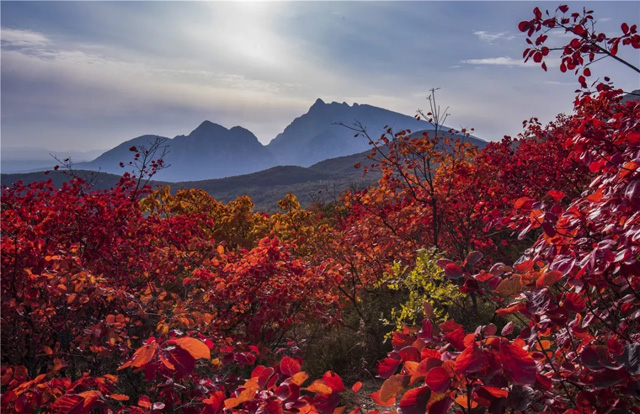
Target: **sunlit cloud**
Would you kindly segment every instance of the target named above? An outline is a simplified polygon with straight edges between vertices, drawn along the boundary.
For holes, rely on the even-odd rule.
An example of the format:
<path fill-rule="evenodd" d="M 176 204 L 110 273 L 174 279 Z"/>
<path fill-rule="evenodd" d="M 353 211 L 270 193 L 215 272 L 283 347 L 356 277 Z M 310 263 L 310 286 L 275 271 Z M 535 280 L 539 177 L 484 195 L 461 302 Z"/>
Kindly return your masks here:
<path fill-rule="evenodd" d="M 518 59 L 514 59 L 510 57 L 503 56 L 503 57 L 486 58 L 474 59 L 469 59 L 461 61 L 463 63 L 473 65 L 490 65 L 520 67 L 536 67 L 537 65 L 530 62 L 525 63 L 523 60 Z"/>
<path fill-rule="evenodd" d="M 510 34 L 505 31 L 496 33 L 492 33 L 485 31 L 475 31 L 474 34 L 482 41 L 490 43 L 494 42 L 498 40 L 511 40 L 515 38 L 515 36 Z"/>
<path fill-rule="evenodd" d="M 50 41 L 47 37 L 40 33 L 34 31 L 8 28 L 2 27 L 1 30 L 1 44 L 3 49 L 16 48 L 40 48 L 46 46 Z"/>

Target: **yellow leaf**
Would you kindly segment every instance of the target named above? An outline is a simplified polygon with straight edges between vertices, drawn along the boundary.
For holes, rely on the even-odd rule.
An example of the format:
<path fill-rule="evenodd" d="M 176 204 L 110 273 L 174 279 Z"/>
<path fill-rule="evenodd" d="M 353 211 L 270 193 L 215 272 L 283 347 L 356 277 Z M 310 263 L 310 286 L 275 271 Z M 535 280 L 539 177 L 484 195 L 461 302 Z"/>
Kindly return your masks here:
<path fill-rule="evenodd" d="M 307 390 L 311 392 L 322 394 L 330 394 L 332 393 L 332 389 L 323 382 L 325 381 L 319 380 L 315 380 L 309 387 L 305 388 Z"/>
<path fill-rule="evenodd" d="M 309 376 L 306 372 L 302 371 L 300 371 L 292 376 L 291 378 L 291 382 L 296 385 L 301 386 L 309 377 Z"/>

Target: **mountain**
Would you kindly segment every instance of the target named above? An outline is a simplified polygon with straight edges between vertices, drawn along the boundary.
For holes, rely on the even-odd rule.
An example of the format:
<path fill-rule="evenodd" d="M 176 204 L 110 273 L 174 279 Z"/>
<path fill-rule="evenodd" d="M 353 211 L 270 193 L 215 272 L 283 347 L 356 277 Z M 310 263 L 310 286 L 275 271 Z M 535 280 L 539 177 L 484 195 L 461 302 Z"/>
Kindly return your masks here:
<path fill-rule="evenodd" d="M 356 121 L 365 126 L 371 138 L 376 140 L 385 130 L 385 126 L 391 127 L 395 131 L 409 129 L 413 131 L 433 128 L 429 122 L 419 121 L 412 117 L 370 105 L 360 105 L 356 103 L 351 106 L 345 103 L 326 103 L 319 98 L 311 107 L 307 113 L 297 118 L 270 142 L 267 146 L 275 156 L 279 164 L 283 165 L 290 164 L 302 166 L 308 166 L 326 159 L 354 154 L 371 149 L 368 140 L 365 136 L 354 137 L 355 132 L 339 123 L 352 126 Z"/>
<path fill-rule="evenodd" d="M 262 170 L 276 165 L 276 161 L 267 148 L 260 143 L 255 135 L 246 129 L 238 126 L 229 129 L 209 121 L 205 121 L 188 135 L 180 135 L 173 138 L 145 135 L 129 140 L 106 152 L 91 162 L 76 164 L 74 168 L 105 171 L 109 173 L 120 174 L 127 170 L 119 166 L 120 162 L 128 162 L 134 158 L 130 148 L 134 146 L 139 149 L 144 148 L 148 149 L 158 140 L 162 141 L 160 152 L 165 151 L 164 162 L 171 167 L 160 170 L 154 178 L 173 182 L 233 176 Z"/>
<path fill-rule="evenodd" d="M 253 133 L 239 126 L 229 129 L 206 120 L 189 134 L 171 138 L 152 135 L 144 135 L 127 141 L 104 153 L 92 161 L 74 164 L 74 168 L 105 172 L 119 175 L 134 168 L 127 164 L 134 159 L 130 148 L 149 149 L 156 143 L 162 142 L 156 156 L 165 151 L 164 162 L 170 167 L 159 171 L 154 178 L 170 182 L 194 181 L 236 176 L 257 172 L 279 165 L 291 165 L 307 167 L 327 159 L 356 154 L 370 150 L 369 140 L 363 136 L 354 137 L 355 131 L 343 125 L 351 126 L 356 122 L 364 126 L 372 139 L 378 139 L 387 126 L 398 132 L 403 129 L 432 132 L 435 126 L 425 121 L 419 121 L 412 117 L 370 105 L 326 103 L 319 98 L 305 114 L 297 118 L 266 146 L 262 145 Z M 119 167 L 123 162 L 127 168 Z"/>

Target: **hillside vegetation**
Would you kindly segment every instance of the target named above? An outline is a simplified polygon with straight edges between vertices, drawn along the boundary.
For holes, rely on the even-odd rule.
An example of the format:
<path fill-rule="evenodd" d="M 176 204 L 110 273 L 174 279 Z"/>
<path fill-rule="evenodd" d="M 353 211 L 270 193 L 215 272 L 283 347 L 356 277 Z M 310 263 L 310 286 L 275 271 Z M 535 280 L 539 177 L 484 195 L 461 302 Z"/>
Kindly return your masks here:
<path fill-rule="evenodd" d="M 640 414 L 640 101 L 626 100 L 608 79 L 588 87 L 589 63 L 601 57 L 615 58 L 628 70 L 640 70 L 617 55 L 618 47 L 640 48 L 637 25 L 621 24 L 622 35 L 610 37 L 594 32 L 592 12 L 571 13 L 565 4 L 548 14 L 534 8 L 533 17 L 518 24 L 529 40 L 523 56 L 543 65 L 551 52 L 560 52 L 560 70 L 575 70 L 580 86 L 573 111 L 544 126 L 533 117 L 520 135 L 480 147 L 438 128 L 444 118 L 432 93 L 430 118 L 435 134 L 417 135 L 389 128 L 384 135 L 371 137 L 369 156 L 353 165 L 373 183 L 344 192 L 333 201 L 303 208 L 294 194 L 284 195 L 273 213 L 257 212 L 251 197 L 244 195 L 224 203 L 199 188 L 174 190 L 143 185 L 164 165 L 161 160 L 146 160 L 144 151 L 135 147 L 138 175 L 123 174 L 114 186 L 98 191 L 80 177 L 57 185 L 48 180 L 2 188 L 1 405 L 6 412 L 104 413 L 309 414 L 477 414 L 481 413 Z M 279 167 L 260 174 L 209 182 L 221 193 L 238 185 L 263 186 L 268 176 L 292 186 L 306 179 L 326 179 L 355 159 L 332 160 L 307 168 Z M 547 46 L 547 30 L 563 31 L 568 44 Z"/>

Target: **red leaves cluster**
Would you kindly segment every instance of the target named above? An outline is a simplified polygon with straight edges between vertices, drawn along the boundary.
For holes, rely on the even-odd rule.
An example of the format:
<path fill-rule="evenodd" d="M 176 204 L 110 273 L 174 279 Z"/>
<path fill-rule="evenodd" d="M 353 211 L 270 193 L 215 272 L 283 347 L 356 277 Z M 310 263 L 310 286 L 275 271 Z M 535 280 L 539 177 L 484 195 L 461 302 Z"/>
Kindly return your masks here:
<path fill-rule="evenodd" d="M 529 352 L 525 351 L 521 340 L 510 341 L 506 338 L 490 334 L 476 333 L 466 334 L 460 326 L 450 321 L 436 326 L 426 319 L 422 330 L 412 336 L 410 345 L 403 344 L 403 348 L 396 348 L 380 366 L 379 375 L 386 379 L 380 390 L 371 396 L 379 405 L 391 405 L 400 397 L 399 412 L 420 412 L 437 413 L 446 412 L 455 401 L 466 409 L 468 404 L 480 405 L 493 410 L 503 410 L 508 407 L 515 408 L 517 403 L 508 398 L 511 393 L 536 382 L 536 363 Z M 396 368 L 390 370 L 390 365 Z"/>
<path fill-rule="evenodd" d="M 197 358 L 210 358 L 209 349 L 215 344 L 223 366 L 243 366 L 254 363 L 260 351 L 242 352 L 223 351 L 229 344 L 253 342 L 273 347 L 294 324 L 304 324 L 311 320 L 319 324 L 331 318 L 327 311 L 335 296 L 323 288 L 329 277 L 316 274 L 313 264 L 296 254 L 300 248 L 293 242 L 300 234 L 289 230 L 296 226 L 303 235 L 305 222 L 314 219 L 296 211 L 267 218 L 252 211 L 244 198 L 225 206 L 200 193 L 194 197 L 205 211 L 208 206 L 213 217 L 203 212 L 167 208 L 165 214 L 143 213 L 141 206 L 150 202 L 133 199 L 135 188 L 124 181 L 110 191 L 92 192 L 82 180 L 73 180 L 57 190 L 50 181 L 2 189 L 2 348 L 3 368 L 21 372 L 26 366 L 32 377 L 44 372 L 49 376 L 25 387 L 49 387 L 58 377 L 71 378 L 63 384 L 72 384 L 79 373 L 91 371 L 93 376 L 110 375 L 119 367 L 143 371 L 148 380 L 184 379 L 189 385 L 196 377 Z M 105 393 L 97 398 L 73 394 L 59 403 L 61 411 L 87 410 L 109 400 Z M 167 406 L 175 406 L 183 398 L 193 398 L 190 393 L 172 393 L 173 387 L 160 387 L 155 395 Z M 34 407 L 47 406 L 67 391 L 55 391 L 44 403 L 37 396 L 16 391 Z M 183 331 L 196 331 L 206 342 L 181 336 Z M 131 392 L 133 378 L 128 376 L 118 386 Z M 2 393 L 14 404 L 9 379 Z M 145 344 L 134 353 L 135 346 L 144 340 Z M 147 409 L 143 398 L 139 408 Z M 280 241 L 279 235 L 292 241 Z"/>
<path fill-rule="evenodd" d="M 552 16 L 547 9 L 544 15 L 538 8 L 534 8 L 534 19 L 519 22 L 518 29 L 528 35 L 527 42 L 531 47 L 524 50 L 523 56 L 525 62 L 530 59 L 537 63 L 541 63 L 541 67 L 546 71 L 547 67 L 544 58 L 549 54 L 550 50 L 562 49 L 560 68 L 562 72 L 575 70 L 576 74 L 581 73 L 578 80 L 582 88 L 588 88 L 586 79 L 592 74 L 588 66 L 596 60 L 596 56 L 607 56 L 616 57 L 620 45 L 630 45 L 636 49 L 640 49 L 640 35 L 636 24 L 630 26 L 626 23 L 621 24 L 622 36 L 609 37 L 605 34 L 595 30 L 595 22 L 592 10 L 583 9 L 581 13 L 575 12 L 568 15 L 569 7 L 565 5 L 560 5 Z M 549 47 L 544 44 L 548 38 L 547 33 L 552 30 L 562 30 L 566 33 L 575 35 L 567 45 L 559 47 L 553 46 Z M 640 72 L 632 63 L 620 60 L 628 66 Z M 608 85 L 600 84 L 598 90 L 608 89 Z M 537 37 L 533 37 L 537 32 L 541 32 Z"/>

